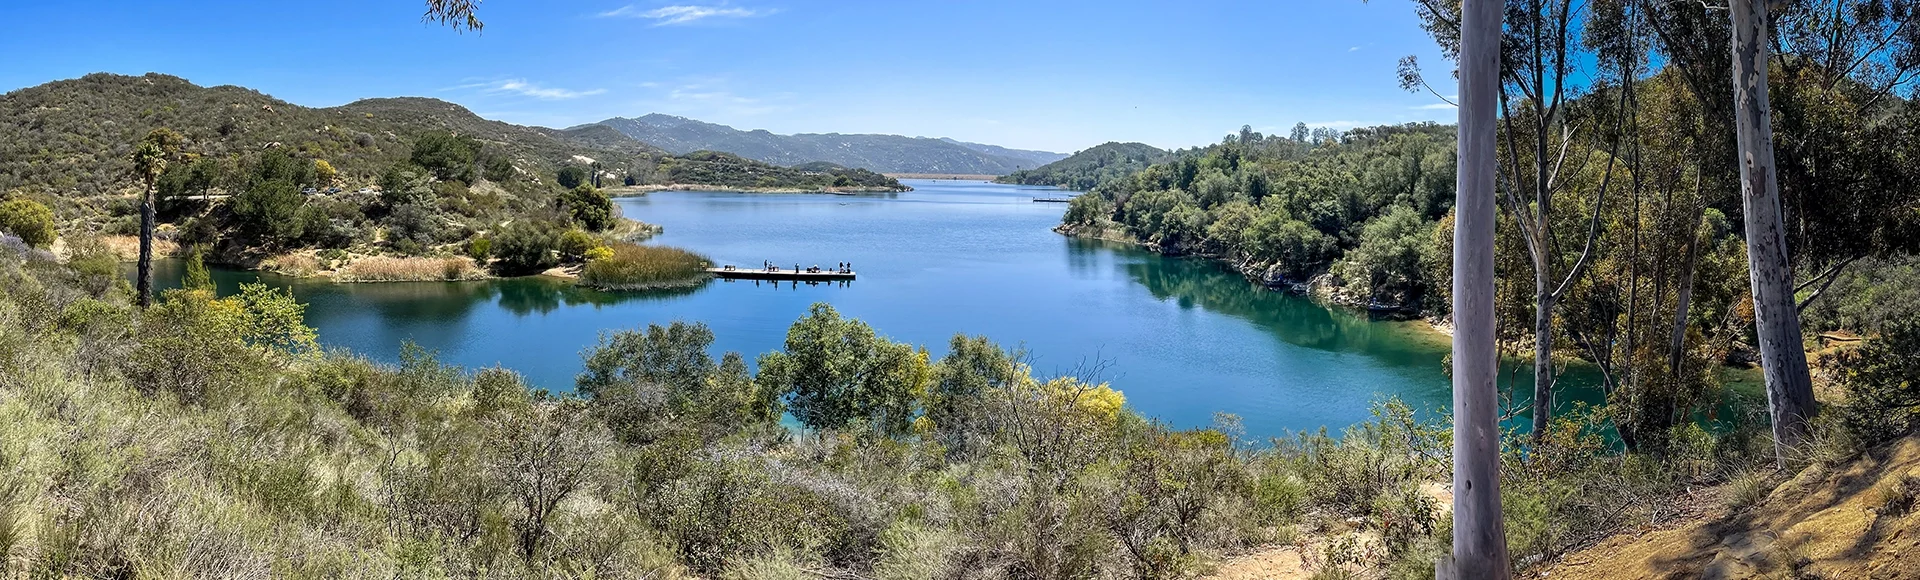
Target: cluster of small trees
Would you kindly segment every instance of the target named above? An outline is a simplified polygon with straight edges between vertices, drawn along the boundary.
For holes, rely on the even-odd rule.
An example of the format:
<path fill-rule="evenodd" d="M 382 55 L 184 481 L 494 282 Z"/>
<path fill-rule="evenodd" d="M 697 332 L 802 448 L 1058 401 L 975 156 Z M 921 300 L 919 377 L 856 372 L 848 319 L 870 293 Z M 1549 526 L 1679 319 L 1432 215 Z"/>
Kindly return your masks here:
<path fill-rule="evenodd" d="M 1362 302 L 1381 302 L 1427 310 L 1432 290 L 1444 285 L 1444 256 L 1435 240 L 1452 204 L 1453 180 L 1452 128 L 1429 124 L 1360 129 L 1341 135 L 1314 136 L 1301 129 L 1302 141 L 1245 130 L 1207 148 L 1172 153 L 1174 159 L 1106 180 L 1071 203 L 1064 223 L 1081 227 L 1114 228 L 1164 253 L 1210 255 L 1239 264 L 1243 270 L 1272 282 L 1303 282 L 1324 272 L 1337 275 L 1336 285 Z"/>

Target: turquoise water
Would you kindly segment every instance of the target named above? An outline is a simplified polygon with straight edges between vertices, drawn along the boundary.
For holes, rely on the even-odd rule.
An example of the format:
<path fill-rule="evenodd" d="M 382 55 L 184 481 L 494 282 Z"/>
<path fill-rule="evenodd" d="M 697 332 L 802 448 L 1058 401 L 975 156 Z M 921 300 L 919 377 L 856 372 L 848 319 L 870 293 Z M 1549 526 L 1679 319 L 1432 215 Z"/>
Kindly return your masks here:
<path fill-rule="evenodd" d="M 1058 190 L 968 182 L 909 181 L 916 191 L 882 196 L 665 192 L 617 200 L 626 216 L 666 227 L 652 242 L 692 249 L 721 262 L 756 268 L 765 259 L 787 267 L 852 263 L 860 278 L 850 284 L 821 286 L 721 281 L 678 291 L 611 294 L 580 289 L 560 280 L 532 278 L 461 283 L 334 284 L 247 272 L 215 270 L 223 294 L 255 279 L 292 289 L 326 346 L 347 348 L 378 360 L 395 360 L 402 340 L 413 340 L 449 362 L 470 367 L 499 365 L 518 370 L 538 387 L 570 391 L 583 349 L 593 346 L 599 333 L 679 320 L 706 322 L 717 334 L 716 354 L 731 350 L 752 356 L 780 347 L 786 327 L 816 302 L 827 302 L 895 340 L 925 345 L 938 357 L 954 332 L 986 335 L 1007 346 L 1025 346 L 1040 374 L 1070 373 L 1096 365 L 1137 411 L 1181 427 L 1207 426 L 1217 411 L 1238 414 L 1255 437 L 1346 425 L 1368 418 L 1369 403 L 1395 395 L 1421 409 L 1437 410 L 1451 401 L 1443 365 L 1447 341 L 1418 323 L 1372 321 L 1363 313 L 1329 309 L 1304 299 L 1259 288 L 1221 266 L 1204 261 L 1168 258 L 1108 243 L 1070 239 L 1052 232 L 1065 205 L 1030 201 Z M 1576 390 L 1592 390 L 1592 373 L 1573 371 L 1561 383 Z M 178 285 L 179 263 L 163 263 L 158 276 L 161 286 Z M 1512 378 L 1530 386 L 1524 371 Z"/>

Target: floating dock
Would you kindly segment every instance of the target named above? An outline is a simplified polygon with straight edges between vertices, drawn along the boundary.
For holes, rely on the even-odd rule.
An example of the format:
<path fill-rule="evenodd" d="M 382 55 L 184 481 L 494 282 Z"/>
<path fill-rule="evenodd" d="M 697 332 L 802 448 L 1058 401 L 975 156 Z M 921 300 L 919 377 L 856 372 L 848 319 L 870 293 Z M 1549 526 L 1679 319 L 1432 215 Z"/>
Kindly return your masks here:
<path fill-rule="evenodd" d="M 830 269 L 822 269 L 818 271 L 796 270 L 792 269 L 734 268 L 720 267 L 718 268 L 707 268 L 706 271 L 720 278 L 727 279 L 818 281 L 843 281 L 856 279 L 856 273 L 852 271 L 842 271 Z"/>
<path fill-rule="evenodd" d="M 1038 203 L 1068 203 L 1072 201 L 1072 198 L 1032 198 L 1032 201 Z"/>

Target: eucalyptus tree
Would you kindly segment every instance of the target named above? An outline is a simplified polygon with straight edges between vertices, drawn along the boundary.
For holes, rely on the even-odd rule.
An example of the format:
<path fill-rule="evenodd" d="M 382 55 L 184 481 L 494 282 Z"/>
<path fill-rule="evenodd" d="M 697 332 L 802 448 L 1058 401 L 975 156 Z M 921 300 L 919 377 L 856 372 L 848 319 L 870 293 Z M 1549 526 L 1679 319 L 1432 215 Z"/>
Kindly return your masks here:
<path fill-rule="evenodd" d="M 1505 0 L 1502 45 L 1500 141 L 1506 159 L 1499 199 L 1520 230 L 1533 279 L 1534 388 L 1532 405 L 1533 433 L 1543 437 L 1550 419 L 1558 373 L 1553 362 L 1556 307 L 1591 266 L 1601 231 L 1600 209 L 1610 188 L 1619 144 L 1618 131 L 1595 126 L 1601 121 L 1576 104 L 1589 89 L 1574 75 L 1577 62 L 1588 58 L 1575 26 L 1587 4 L 1565 0 Z M 1424 27 L 1449 55 L 1455 54 L 1459 40 L 1460 5 L 1442 0 L 1419 0 L 1415 7 Z M 1578 258 L 1571 258 L 1554 225 L 1567 220 L 1565 210 L 1555 204 L 1564 195 L 1582 187 L 1593 191 Z M 1416 59 L 1402 59 L 1399 72 L 1402 88 L 1412 91 L 1423 87 L 1444 99 L 1425 82 Z M 1604 168 L 1598 180 L 1576 178 L 1592 169 L 1594 155 L 1603 154 Z M 1607 134 L 1614 137 L 1604 147 L 1597 141 Z"/>
<path fill-rule="evenodd" d="M 1460 92 L 1453 285 L 1453 308 L 1456 329 L 1453 341 L 1454 445 L 1454 526 L 1451 558 L 1439 564 L 1441 578 L 1506 579 L 1511 575 L 1501 504 L 1499 471 L 1501 455 L 1495 387 L 1498 365 L 1495 347 L 1494 278 L 1494 248 L 1497 102 L 1500 94 L 1502 5 L 1494 0 L 1464 0 L 1457 21 Z"/>

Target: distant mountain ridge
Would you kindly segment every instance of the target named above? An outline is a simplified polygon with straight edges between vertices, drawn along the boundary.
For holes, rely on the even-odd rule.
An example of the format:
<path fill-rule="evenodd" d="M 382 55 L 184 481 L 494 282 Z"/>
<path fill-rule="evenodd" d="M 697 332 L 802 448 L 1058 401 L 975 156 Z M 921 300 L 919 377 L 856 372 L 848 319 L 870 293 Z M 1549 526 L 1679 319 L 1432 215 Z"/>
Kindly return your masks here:
<path fill-rule="evenodd" d="M 885 173 L 968 174 L 1004 175 L 1020 169 L 1035 167 L 1066 158 L 1065 154 L 1008 148 L 947 139 L 871 134 L 804 134 L 780 135 L 761 129 L 742 131 L 733 127 L 676 116 L 655 113 L 635 118 L 618 117 L 568 129 L 574 132 L 593 125 L 608 126 L 640 142 L 678 154 L 704 150 L 726 152 L 762 162 L 790 166 L 819 161 Z"/>

